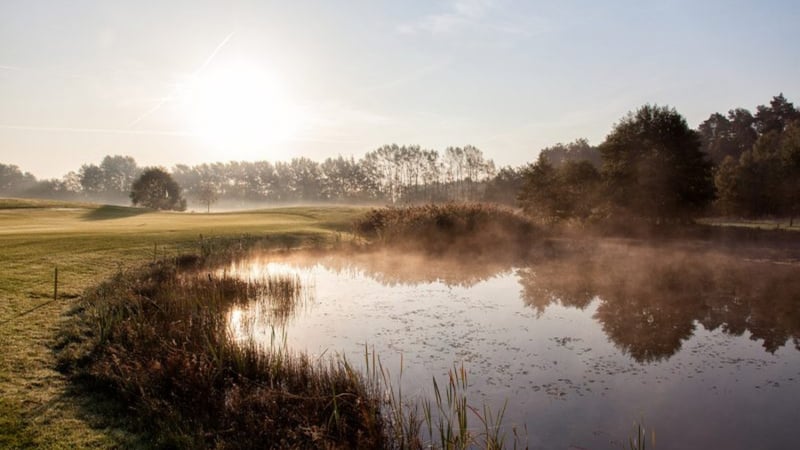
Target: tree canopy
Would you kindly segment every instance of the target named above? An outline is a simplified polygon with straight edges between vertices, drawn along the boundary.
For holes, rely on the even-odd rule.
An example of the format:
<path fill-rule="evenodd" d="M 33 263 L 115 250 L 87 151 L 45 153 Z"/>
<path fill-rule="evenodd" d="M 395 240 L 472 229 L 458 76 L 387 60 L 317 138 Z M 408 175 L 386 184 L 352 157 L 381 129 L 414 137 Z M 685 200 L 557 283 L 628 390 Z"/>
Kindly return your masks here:
<path fill-rule="evenodd" d="M 699 212 L 713 200 L 714 194 L 711 163 L 700 149 L 700 142 L 697 132 L 689 128 L 685 119 L 672 108 L 653 105 L 645 105 L 623 118 L 614 128 L 600 148 L 603 161 L 603 172 L 609 199 L 613 205 L 633 214 L 660 222 L 675 219 L 684 220 Z"/>
<path fill-rule="evenodd" d="M 133 204 L 160 210 L 171 210 L 182 211 L 186 209 L 186 200 L 182 197 L 180 185 L 172 179 L 169 173 L 159 168 L 148 168 L 133 182 L 130 196 Z"/>
<path fill-rule="evenodd" d="M 519 204 L 526 213 L 545 222 L 555 222 L 572 218 L 587 219 L 598 205 L 601 176 L 597 169 L 587 160 L 576 161 L 568 160 L 555 167 L 545 155 L 540 155 L 539 160 L 524 172 L 524 184 L 518 198 Z"/>

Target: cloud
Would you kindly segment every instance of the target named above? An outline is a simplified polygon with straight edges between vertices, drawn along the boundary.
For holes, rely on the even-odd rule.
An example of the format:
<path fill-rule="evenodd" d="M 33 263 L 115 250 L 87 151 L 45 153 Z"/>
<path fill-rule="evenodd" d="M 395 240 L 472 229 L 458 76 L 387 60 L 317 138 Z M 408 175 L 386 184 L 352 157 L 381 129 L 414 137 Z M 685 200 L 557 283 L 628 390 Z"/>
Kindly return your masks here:
<path fill-rule="evenodd" d="M 500 0 L 454 0 L 449 3 L 447 10 L 439 13 L 426 15 L 411 22 L 400 24 L 397 28 L 399 33 L 408 34 L 454 35 L 469 30 L 475 30 L 510 35 L 527 36 L 531 33 L 523 27 L 517 26 L 507 21 L 499 20 L 496 16 L 500 9 Z"/>
<path fill-rule="evenodd" d="M 494 5 L 494 0 L 455 0 L 450 5 L 447 11 L 441 13 L 428 15 L 422 17 L 413 22 L 402 24 L 398 27 L 398 31 L 408 34 L 424 33 L 439 34 L 448 34 L 456 32 L 475 24 L 479 22 Z"/>

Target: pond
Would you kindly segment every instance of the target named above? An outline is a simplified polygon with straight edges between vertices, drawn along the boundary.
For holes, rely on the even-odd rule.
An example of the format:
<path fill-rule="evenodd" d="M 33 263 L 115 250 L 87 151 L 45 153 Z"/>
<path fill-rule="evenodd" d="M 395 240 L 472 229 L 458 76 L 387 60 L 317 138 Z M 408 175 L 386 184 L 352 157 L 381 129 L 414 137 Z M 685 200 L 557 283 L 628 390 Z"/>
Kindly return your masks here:
<path fill-rule="evenodd" d="M 383 252 L 364 254 L 262 254 L 238 261 L 220 270 L 250 279 L 278 273 L 296 275 L 305 287 L 302 301 L 287 313 L 271 314 L 257 303 L 230 311 L 230 324 L 235 331 L 269 345 L 281 345 L 316 356 L 343 355 L 354 364 L 363 364 L 365 347 L 376 352 L 406 399 L 431 395 L 433 377 L 445 381 L 449 370 L 462 364 L 469 374 L 469 403 L 479 408 L 485 404 L 497 410 L 508 402 L 503 423 L 510 438 L 512 426 L 531 449 L 619 449 L 633 432 L 636 421 L 655 431 L 657 449 L 716 448 L 789 448 L 796 445 L 795 426 L 800 413 L 800 267 L 791 262 L 696 248 L 667 248 L 639 243 L 610 241 L 577 245 L 534 261 L 475 258 L 434 259 Z"/>

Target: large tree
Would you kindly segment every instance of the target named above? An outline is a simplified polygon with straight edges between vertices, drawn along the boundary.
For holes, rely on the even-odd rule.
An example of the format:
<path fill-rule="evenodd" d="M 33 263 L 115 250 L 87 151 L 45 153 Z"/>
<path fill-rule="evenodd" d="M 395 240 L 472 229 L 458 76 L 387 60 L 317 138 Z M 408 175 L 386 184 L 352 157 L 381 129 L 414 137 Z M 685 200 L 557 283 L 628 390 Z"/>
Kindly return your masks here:
<path fill-rule="evenodd" d="M 139 178 L 134 181 L 130 195 L 133 204 L 161 210 L 173 210 L 182 211 L 186 209 L 186 200 L 182 197 L 181 188 L 164 169 L 157 168 L 150 168 L 145 170 Z"/>
<path fill-rule="evenodd" d="M 710 163 L 700 148 L 700 140 L 697 133 L 689 128 L 685 119 L 672 108 L 653 105 L 646 105 L 624 117 L 614 128 L 600 148 L 603 161 L 603 174 L 607 185 L 609 198 L 614 205 L 630 213 L 658 222 L 687 219 L 704 209 L 714 197 L 714 188 Z"/>

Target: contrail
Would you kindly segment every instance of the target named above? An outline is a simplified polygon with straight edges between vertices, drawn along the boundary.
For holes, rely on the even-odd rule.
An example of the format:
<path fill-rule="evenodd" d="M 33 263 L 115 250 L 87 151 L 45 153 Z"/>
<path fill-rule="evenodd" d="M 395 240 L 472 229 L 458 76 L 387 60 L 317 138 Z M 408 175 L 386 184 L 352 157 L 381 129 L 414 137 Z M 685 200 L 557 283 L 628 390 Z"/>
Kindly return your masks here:
<path fill-rule="evenodd" d="M 0 129 L 13 130 L 33 131 L 56 132 L 81 133 L 114 134 L 139 135 L 181 136 L 192 136 L 191 133 L 175 131 L 145 130 L 116 129 L 100 128 L 61 127 L 32 126 L 28 125 L 0 124 Z"/>
<path fill-rule="evenodd" d="M 160 99 L 156 105 L 138 117 L 128 125 L 128 128 L 132 128 L 144 119 L 152 114 L 162 107 L 166 103 L 174 98 L 178 90 L 178 86 L 174 86 L 168 95 Z M 197 70 L 195 70 L 189 78 L 193 78 L 208 66 L 221 49 L 225 46 L 234 35 L 236 31 L 233 31 L 224 38 L 220 44 L 218 44 L 209 56 Z"/>

